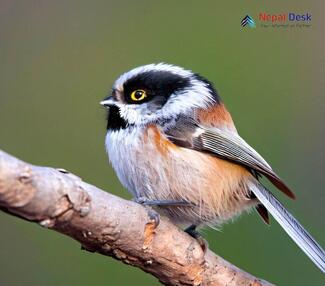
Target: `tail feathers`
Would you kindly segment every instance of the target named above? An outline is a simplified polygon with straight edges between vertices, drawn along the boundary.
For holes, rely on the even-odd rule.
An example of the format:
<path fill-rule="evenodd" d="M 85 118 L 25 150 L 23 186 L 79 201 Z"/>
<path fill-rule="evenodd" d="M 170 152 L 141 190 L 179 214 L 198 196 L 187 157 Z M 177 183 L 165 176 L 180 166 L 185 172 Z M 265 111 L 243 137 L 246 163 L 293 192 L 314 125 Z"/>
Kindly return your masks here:
<path fill-rule="evenodd" d="M 262 185 L 256 181 L 249 186 L 251 191 L 253 192 L 258 199 L 266 208 L 281 226 L 294 241 L 305 253 L 319 268 L 325 274 L 325 253 L 322 248 L 303 227 L 284 207 L 271 192 L 270 192 Z"/>
<path fill-rule="evenodd" d="M 262 204 L 258 204 L 255 208 L 256 210 L 259 214 L 265 223 L 269 225 L 270 224 L 268 212 L 266 208 Z"/>

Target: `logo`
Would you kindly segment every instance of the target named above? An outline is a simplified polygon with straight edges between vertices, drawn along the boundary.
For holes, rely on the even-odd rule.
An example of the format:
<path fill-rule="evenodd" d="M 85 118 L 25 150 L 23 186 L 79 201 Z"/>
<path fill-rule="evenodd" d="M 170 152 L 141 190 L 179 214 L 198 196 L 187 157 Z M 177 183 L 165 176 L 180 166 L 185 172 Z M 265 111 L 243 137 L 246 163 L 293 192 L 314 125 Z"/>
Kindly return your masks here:
<path fill-rule="evenodd" d="M 241 26 L 243 27 L 256 28 L 256 25 L 261 28 L 310 28 L 312 25 L 312 15 L 310 12 L 300 13 L 291 12 L 269 13 L 265 12 L 261 12 L 254 16 L 256 20 L 253 19 L 250 15 L 246 15 L 241 21 Z"/>
<path fill-rule="evenodd" d="M 270 14 L 263 12 L 264 13 L 259 13 L 259 20 L 262 22 L 273 22 L 271 23 L 278 22 L 283 22 L 283 23 L 288 21 L 291 22 L 311 22 L 312 18 L 312 15 L 309 13 L 302 14 L 292 13 Z"/>
<path fill-rule="evenodd" d="M 251 16 L 247 15 L 242 19 L 241 24 L 242 28 L 243 27 L 247 26 L 251 28 L 255 28 L 256 27 L 255 22 Z"/>

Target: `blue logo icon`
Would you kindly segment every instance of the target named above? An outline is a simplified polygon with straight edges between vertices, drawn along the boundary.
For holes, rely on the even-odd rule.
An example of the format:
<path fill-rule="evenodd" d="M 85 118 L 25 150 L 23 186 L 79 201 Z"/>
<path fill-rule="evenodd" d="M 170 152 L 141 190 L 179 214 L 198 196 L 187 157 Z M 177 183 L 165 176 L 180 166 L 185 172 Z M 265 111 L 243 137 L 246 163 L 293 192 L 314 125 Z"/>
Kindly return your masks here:
<path fill-rule="evenodd" d="M 241 24 L 242 28 L 243 27 L 247 26 L 251 28 L 255 28 L 256 27 L 255 22 L 251 16 L 247 15 L 242 19 Z"/>

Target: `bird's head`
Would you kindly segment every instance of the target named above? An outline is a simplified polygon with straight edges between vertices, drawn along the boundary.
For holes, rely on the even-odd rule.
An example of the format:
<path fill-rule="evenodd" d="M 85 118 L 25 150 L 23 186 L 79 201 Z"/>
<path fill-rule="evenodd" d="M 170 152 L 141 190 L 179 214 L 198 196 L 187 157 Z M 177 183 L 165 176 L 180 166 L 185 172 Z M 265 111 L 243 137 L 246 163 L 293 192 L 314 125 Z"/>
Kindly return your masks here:
<path fill-rule="evenodd" d="M 107 128 L 115 130 L 132 126 L 143 126 L 154 123 L 158 124 L 164 122 L 175 119 L 181 116 L 193 114 L 194 110 L 198 108 L 206 108 L 214 104 L 220 100 L 215 89 L 211 83 L 201 76 L 183 68 L 168 64 L 161 63 L 157 64 L 151 64 L 135 68 L 121 75 L 116 81 L 113 86 L 111 94 L 100 103 L 108 108 L 108 123 Z"/>

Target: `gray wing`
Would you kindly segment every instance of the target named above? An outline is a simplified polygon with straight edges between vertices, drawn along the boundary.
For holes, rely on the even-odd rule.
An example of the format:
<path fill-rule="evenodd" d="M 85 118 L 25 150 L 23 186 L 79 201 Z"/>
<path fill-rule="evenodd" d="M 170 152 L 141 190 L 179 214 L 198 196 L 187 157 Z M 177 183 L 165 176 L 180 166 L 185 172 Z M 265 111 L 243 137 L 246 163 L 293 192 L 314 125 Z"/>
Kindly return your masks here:
<path fill-rule="evenodd" d="M 211 154 L 221 158 L 244 166 L 266 176 L 273 184 L 290 197 L 295 197 L 291 191 L 275 173 L 263 158 L 238 135 L 233 133 L 218 129 L 205 127 L 191 120 L 181 119 L 177 123 L 173 128 L 165 131 L 166 135 L 171 141 L 180 146 Z M 266 209 L 270 212 L 287 233 L 306 254 L 319 268 L 325 274 L 325 253 L 322 248 L 304 228 L 283 206 L 272 193 L 256 180 L 249 182 L 249 188 Z"/>
<path fill-rule="evenodd" d="M 218 157 L 244 166 L 266 177 L 281 191 L 290 197 L 295 199 L 295 196 L 282 180 L 272 169 L 264 159 L 236 133 L 230 132 L 216 128 L 211 128 L 203 126 L 192 120 L 184 119 L 180 119 L 172 129 L 165 130 L 165 134 L 173 143 L 182 147 L 188 148 L 203 152 L 206 152 Z"/>

